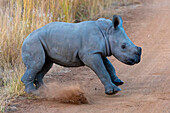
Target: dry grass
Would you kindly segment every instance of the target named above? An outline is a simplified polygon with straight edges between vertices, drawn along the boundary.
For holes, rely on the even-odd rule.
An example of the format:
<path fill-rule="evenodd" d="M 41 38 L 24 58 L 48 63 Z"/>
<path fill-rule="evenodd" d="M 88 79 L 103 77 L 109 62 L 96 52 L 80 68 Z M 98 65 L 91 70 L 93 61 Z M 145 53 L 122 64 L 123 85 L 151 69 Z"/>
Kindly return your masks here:
<path fill-rule="evenodd" d="M 11 95 L 19 95 L 23 93 L 23 86 L 20 79 L 24 72 L 25 68 L 22 62 L 21 53 L 21 49 L 23 41 L 27 36 L 30 33 L 36 29 L 41 27 L 50 22 L 55 21 L 74 22 L 78 21 L 82 21 L 90 19 L 95 19 L 102 15 L 101 11 L 102 12 L 107 9 L 114 5 L 125 5 L 137 2 L 134 0 L 0 0 L 0 56 L 0 71 L 0 78 L 2 78 L 4 87 L 0 89 L 0 98 L 4 97 L 11 97 Z M 3 107 L 1 106 L 0 110 L 3 110 Z"/>

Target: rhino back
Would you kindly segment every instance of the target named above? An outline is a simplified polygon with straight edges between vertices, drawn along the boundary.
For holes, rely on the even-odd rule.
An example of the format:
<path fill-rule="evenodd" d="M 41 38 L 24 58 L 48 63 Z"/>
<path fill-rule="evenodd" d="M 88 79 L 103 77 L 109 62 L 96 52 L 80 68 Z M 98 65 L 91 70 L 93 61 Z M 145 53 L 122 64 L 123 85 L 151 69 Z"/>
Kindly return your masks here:
<path fill-rule="evenodd" d="M 93 47 L 93 45 L 97 45 L 97 41 L 100 41 L 96 35 L 96 27 L 94 23 L 94 21 L 85 21 L 87 22 L 75 23 L 77 24 L 73 23 L 55 22 L 51 23 L 41 28 L 46 30 L 46 32 L 45 36 L 41 36 L 40 39 L 40 40 L 43 45 L 46 52 L 50 59 L 57 63 L 61 64 L 65 66 L 71 66 L 75 65 L 76 66 L 83 65 L 81 61 L 81 57 L 88 52 L 93 50 L 97 50 Z M 91 38 L 91 35 L 95 35 L 95 37 Z"/>
<path fill-rule="evenodd" d="M 61 65 L 66 66 L 77 66 L 84 65 L 81 60 L 82 57 L 87 54 L 96 52 L 100 51 L 101 52 L 103 51 L 101 49 L 104 43 L 100 43 L 104 41 L 103 40 L 102 36 L 98 28 L 95 24 L 95 21 L 84 21 L 86 22 L 76 23 L 71 23 L 57 22 L 53 22 L 49 24 L 48 24 L 41 28 L 36 30 L 29 35 L 29 39 L 25 39 L 28 40 L 35 40 L 31 42 L 39 41 L 37 42 L 42 44 L 46 54 L 46 56 L 54 62 Z M 32 41 L 26 41 L 28 43 Z"/>

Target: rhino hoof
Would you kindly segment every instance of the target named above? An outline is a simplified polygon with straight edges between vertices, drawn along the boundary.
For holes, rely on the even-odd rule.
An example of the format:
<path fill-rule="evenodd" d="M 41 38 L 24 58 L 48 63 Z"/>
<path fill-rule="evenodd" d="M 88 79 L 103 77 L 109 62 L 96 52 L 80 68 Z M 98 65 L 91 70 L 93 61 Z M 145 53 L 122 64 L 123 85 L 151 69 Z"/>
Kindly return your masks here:
<path fill-rule="evenodd" d="M 42 86 L 44 85 L 43 81 L 34 80 L 34 85 L 35 83 L 36 89 L 37 89 Z"/>
<path fill-rule="evenodd" d="M 33 84 L 34 83 L 31 83 L 25 86 L 25 92 L 29 94 L 33 94 L 34 91 L 35 93 L 36 89 Z"/>
<path fill-rule="evenodd" d="M 117 78 L 118 79 L 116 79 L 112 82 L 117 86 L 124 84 L 125 83 L 121 80 Z"/>
<path fill-rule="evenodd" d="M 110 95 L 116 94 L 117 92 L 121 91 L 121 89 L 117 87 L 116 89 L 105 91 L 105 94 Z"/>

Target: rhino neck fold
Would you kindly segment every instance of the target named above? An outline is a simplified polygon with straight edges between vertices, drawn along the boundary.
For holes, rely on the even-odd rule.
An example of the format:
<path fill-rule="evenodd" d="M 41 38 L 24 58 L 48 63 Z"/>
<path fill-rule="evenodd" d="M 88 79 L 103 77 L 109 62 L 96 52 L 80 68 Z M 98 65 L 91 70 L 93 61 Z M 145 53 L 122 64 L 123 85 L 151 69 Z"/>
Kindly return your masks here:
<path fill-rule="evenodd" d="M 111 56 L 111 50 L 109 41 L 107 33 L 108 29 L 108 28 L 105 29 L 102 25 L 102 23 L 100 22 L 98 23 L 97 21 L 96 23 L 99 29 L 102 34 L 102 35 L 105 40 L 105 44 L 106 48 L 105 55 L 107 56 Z M 110 27 L 109 26 L 109 28 L 110 28 Z"/>

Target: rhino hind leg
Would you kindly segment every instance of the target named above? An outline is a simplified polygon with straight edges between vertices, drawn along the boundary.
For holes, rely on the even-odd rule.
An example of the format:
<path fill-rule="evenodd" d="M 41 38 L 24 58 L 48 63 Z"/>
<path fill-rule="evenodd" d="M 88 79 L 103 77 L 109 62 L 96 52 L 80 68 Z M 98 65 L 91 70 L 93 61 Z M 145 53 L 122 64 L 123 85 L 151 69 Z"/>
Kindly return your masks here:
<path fill-rule="evenodd" d="M 103 61 L 105 66 L 110 76 L 113 83 L 117 86 L 124 84 L 124 82 L 117 77 L 115 69 L 109 60 L 105 57 L 104 56 Z"/>
<path fill-rule="evenodd" d="M 32 94 L 36 93 L 36 87 L 34 85 L 34 81 L 37 75 L 42 69 L 45 63 L 45 52 L 42 45 L 40 44 L 42 43 L 40 43 L 35 40 L 35 41 L 31 43 L 32 42 L 26 43 L 27 44 L 23 45 L 22 52 L 22 58 L 25 65 L 27 69 L 26 70 L 24 74 L 21 79 L 22 83 L 23 82 L 25 86 L 25 92 L 28 93 L 32 93 Z M 32 46 L 29 46 L 29 48 L 26 46 L 30 45 Z"/>
<path fill-rule="evenodd" d="M 44 84 L 43 79 L 45 74 L 49 71 L 53 64 L 50 60 L 46 59 L 45 63 L 42 69 L 40 70 L 42 71 L 39 71 L 34 80 L 34 85 L 35 83 L 36 89 L 37 89 Z"/>

